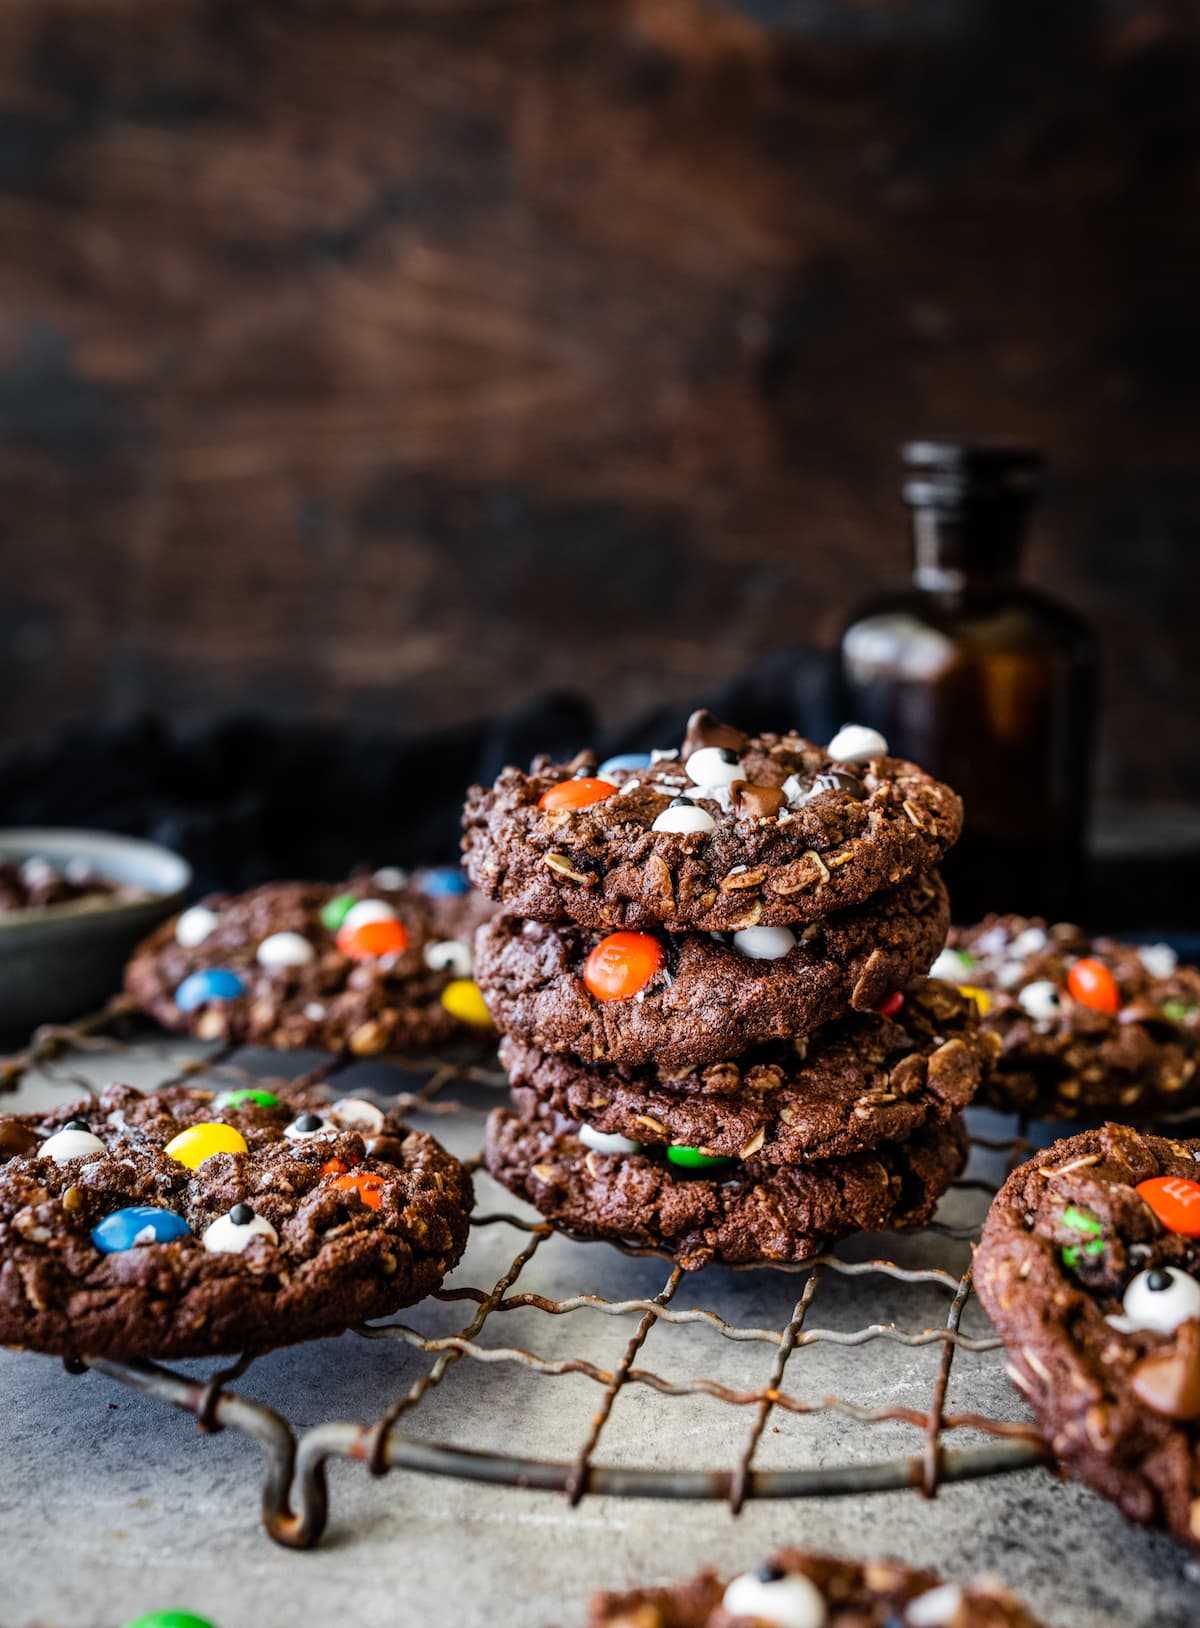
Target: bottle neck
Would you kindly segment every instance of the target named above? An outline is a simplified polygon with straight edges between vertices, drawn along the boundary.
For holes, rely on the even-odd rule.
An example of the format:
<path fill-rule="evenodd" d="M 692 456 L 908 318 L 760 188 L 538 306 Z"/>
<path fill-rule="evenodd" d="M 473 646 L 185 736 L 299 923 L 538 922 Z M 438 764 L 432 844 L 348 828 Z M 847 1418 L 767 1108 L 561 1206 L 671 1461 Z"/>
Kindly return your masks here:
<path fill-rule="evenodd" d="M 972 586 L 996 586 L 1016 580 L 1021 567 L 1029 505 L 991 502 L 954 508 L 912 507 L 910 516 L 913 557 L 913 580 L 916 587 L 929 592 L 956 592 Z"/>

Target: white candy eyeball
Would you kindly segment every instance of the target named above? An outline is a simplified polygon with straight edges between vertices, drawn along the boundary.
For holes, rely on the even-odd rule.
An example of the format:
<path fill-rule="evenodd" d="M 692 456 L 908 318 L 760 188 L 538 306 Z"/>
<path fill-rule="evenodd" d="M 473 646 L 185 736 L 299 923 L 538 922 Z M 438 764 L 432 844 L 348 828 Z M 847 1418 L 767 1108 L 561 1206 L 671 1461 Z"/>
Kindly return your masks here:
<path fill-rule="evenodd" d="M 359 928 L 371 922 L 396 919 L 396 910 L 389 904 L 379 899 L 365 899 L 357 902 L 350 907 L 342 921 L 340 929 L 350 934 Z"/>
<path fill-rule="evenodd" d="M 283 1133 L 285 1137 L 291 1140 L 303 1140 L 330 1131 L 332 1128 L 323 1117 L 314 1113 L 308 1112 L 300 1115 L 285 1128 Z"/>
<path fill-rule="evenodd" d="M 874 729 L 855 724 L 848 724 L 843 726 L 829 743 L 826 749 L 831 758 L 838 761 L 864 763 L 876 758 L 887 756 L 889 751 L 888 743 L 884 736 Z"/>
<path fill-rule="evenodd" d="M 908 1628 L 946 1628 L 953 1623 L 963 1603 L 963 1590 L 959 1584 L 951 1582 L 942 1584 L 917 1596 L 908 1603 L 903 1619 Z"/>
<path fill-rule="evenodd" d="M 1178 963 L 1177 953 L 1170 945 L 1163 943 L 1141 946 L 1138 950 L 1138 957 L 1144 969 L 1151 977 L 1162 979 L 1171 977 L 1177 969 Z"/>
<path fill-rule="evenodd" d="M 1028 927 L 1015 936 L 1008 945 L 1008 954 L 1015 958 L 1023 958 L 1039 953 L 1045 949 L 1048 941 L 1046 932 L 1040 927 Z"/>
<path fill-rule="evenodd" d="M 386 890 L 397 891 L 408 885 L 408 874 L 404 869 L 394 866 L 385 866 L 373 872 L 372 879 L 377 886 Z"/>
<path fill-rule="evenodd" d="M 1130 1282 L 1124 1294 L 1122 1305 L 1126 1330 L 1149 1330 L 1166 1334 L 1173 1333 L 1182 1323 L 1200 1319 L 1200 1282 L 1181 1270 L 1173 1267 L 1157 1267 L 1138 1273 Z"/>
<path fill-rule="evenodd" d="M 711 814 L 687 798 L 675 798 L 657 817 L 652 826 L 653 831 L 680 834 L 711 832 L 716 826 L 716 821 Z"/>
<path fill-rule="evenodd" d="M 796 935 L 787 927 L 753 927 L 735 932 L 732 940 L 734 948 L 749 959 L 773 960 L 786 956 L 796 943 Z"/>
<path fill-rule="evenodd" d="M 450 971 L 457 978 L 469 978 L 473 972 L 473 957 L 470 947 L 462 941 L 442 941 L 425 946 L 424 959 L 426 966 L 435 971 Z"/>
<path fill-rule="evenodd" d="M 797 1573 L 786 1573 L 776 1566 L 764 1565 L 755 1571 L 741 1574 L 730 1582 L 723 1596 L 723 1609 L 730 1616 L 744 1618 L 775 1628 L 824 1628 L 829 1616 L 824 1598 L 809 1578 Z"/>
<path fill-rule="evenodd" d="M 731 785 L 734 781 L 746 778 L 744 769 L 736 753 L 731 748 L 713 747 L 704 747 L 691 754 L 685 765 L 686 773 L 693 783 L 699 786 Z"/>
<path fill-rule="evenodd" d="M 184 911 L 178 918 L 175 928 L 175 940 L 182 948 L 197 948 L 215 931 L 219 924 L 219 916 L 206 906 L 196 905 Z"/>
<path fill-rule="evenodd" d="M 271 934 L 259 944 L 256 954 L 257 962 L 269 971 L 307 964 L 315 958 L 315 952 L 311 943 L 297 932 L 284 931 Z"/>
<path fill-rule="evenodd" d="M 1061 1001 L 1058 989 L 1050 980 L 1037 980 L 1027 985 L 1019 992 L 1018 999 L 1020 1005 L 1027 1015 L 1036 1020 L 1046 1020 L 1055 1017 L 1061 1009 Z"/>
<path fill-rule="evenodd" d="M 105 1144 L 89 1130 L 82 1121 L 72 1121 L 46 1139 L 37 1150 L 38 1158 L 51 1158 L 60 1165 L 74 1159 L 106 1152 Z"/>
<path fill-rule="evenodd" d="M 610 1154 L 640 1152 L 642 1147 L 640 1142 L 615 1134 L 604 1134 L 585 1124 L 580 1124 L 577 1132 L 578 1138 L 585 1145 L 598 1152 Z"/>
<path fill-rule="evenodd" d="M 273 1244 L 278 1243 L 278 1232 L 267 1219 L 255 1213 L 249 1205 L 240 1203 L 208 1226 L 202 1235 L 202 1243 L 207 1251 L 217 1253 L 243 1253 L 254 1236 L 266 1236 Z"/>
<path fill-rule="evenodd" d="M 330 1114 L 338 1125 L 366 1136 L 379 1134 L 384 1130 L 385 1118 L 383 1112 L 374 1104 L 357 1097 L 345 1097 L 331 1104 Z"/>
<path fill-rule="evenodd" d="M 939 954 L 930 968 L 928 977 L 942 981 L 946 981 L 956 985 L 969 981 L 974 968 L 972 960 L 961 952 L 950 948 L 944 948 Z"/>

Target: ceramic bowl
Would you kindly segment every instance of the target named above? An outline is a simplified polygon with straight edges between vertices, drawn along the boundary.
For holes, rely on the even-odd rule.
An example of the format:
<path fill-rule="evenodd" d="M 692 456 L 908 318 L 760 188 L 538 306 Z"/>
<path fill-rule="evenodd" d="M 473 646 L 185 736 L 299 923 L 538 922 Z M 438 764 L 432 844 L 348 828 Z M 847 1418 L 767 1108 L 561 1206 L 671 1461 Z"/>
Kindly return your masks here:
<path fill-rule="evenodd" d="M 97 1009 L 121 986 L 124 963 L 133 947 L 165 917 L 180 907 L 191 881 L 191 869 L 181 857 L 155 844 L 115 834 L 62 828 L 0 829 L 0 858 L 19 861 L 38 856 L 60 868 L 73 858 L 85 861 L 99 876 L 144 890 L 148 897 L 111 902 L 75 901 L 36 910 L 0 913 L 0 1032 L 26 1032 L 38 1024 L 81 1017 Z"/>

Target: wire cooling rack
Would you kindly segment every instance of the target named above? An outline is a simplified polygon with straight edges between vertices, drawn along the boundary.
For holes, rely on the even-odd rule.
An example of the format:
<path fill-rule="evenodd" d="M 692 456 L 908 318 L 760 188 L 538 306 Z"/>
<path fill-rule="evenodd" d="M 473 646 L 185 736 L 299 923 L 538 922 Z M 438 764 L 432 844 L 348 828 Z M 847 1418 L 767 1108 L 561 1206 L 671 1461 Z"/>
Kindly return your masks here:
<path fill-rule="evenodd" d="M 575 1505 L 589 1495 L 726 1500 L 736 1513 L 747 1499 L 831 1495 L 913 1487 L 932 1497 L 941 1484 L 1003 1473 L 1050 1461 L 1050 1453 L 1002 1375 L 999 1341 L 971 1299 L 970 1249 L 998 1180 L 1030 1146 L 1001 1120 L 999 1136 L 972 1135 L 972 1165 L 925 1229 L 851 1242 L 805 1265 L 687 1274 L 653 1250 L 587 1241 L 556 1232 L 528 1209 L 490 1208 L 488 1177 L 465 1260 L 436 1297 L 431 1328 L 427 1302 L 386 1323 L 360 1326 L 349 1336 L 417 1353 L 425 1365 L 370 1423 L 333 1419 L 303 1428 L 235 1387 L 255 1366 L 249 1355 L 198 1378 L 150 1361 L 78 1363 L 138 1393 L 193 1414 L 202 1433 L 234 1429 L 257 1442 L 263 1453 L 262 1519 L 272 1539 L 303 1549 L 318 1543 L 330 1515 L 326 1467 L 337 1457 L 362 1464 L 375 1476 L 396 1469 L 558 1492 Z M 497 1066 L 452 1059 L 423 1064 L 220 1049 L 147 1035 L 119 1001 L 89 1020 L 40 1031 L 26 1049 L 0 1062 L 0 1091 L 81 1094 L 122 1078 L 145 1090 L 182 1080 L 230 1083 L 284 1077 L 397 1105 L 416 1125 L 424 1122 L 477 1168 L 483 1116 L 504 1095 Z M 447 1376 L 457 1369 L 459 1384 L 500 1386 L 497 1405 L 465 1410 L 500 1424 L 532 1414 L 528 1381 L 582 1379 L 594 1387 L 595 1406 L 569 1439 L 556 1423 L 551 1457 L 516 1451 L 500 1428 L 464 1443 L 418 1430 Z M 728 1415 L 729 1461 L 721 1468 L 683 1463 L 689 1432 L 673 1429 L 684 1398 L 715 1404 Z M 955 1359 L 991 1365 L 967 1391 L 983 1391 L 1009 1418 L 951 1402 Z M 637 1402 L 634 1461 L 611 1450 L 614 1414 L 620 1401 Z M 845 1427 L 814 1442 L 799 1427 L 801 1421 L 837 1421 Z M 469 1314 L 447 1333 L 435 1325 L 460 1306 Z M 534 1338 L 506 1340 L 511 1326 L 531 1327 Z M 738 1320 L 747 1310 L 774 1312 L 757 1323 Z M 894 1451 L 898 1431 L 910 1433 L 909 1450 Z M 860 1320 L 864 1301 L 887 1314 Z M 542 1293 L 564 1279 L 570 1293 Z M 896 1369 L 905 1352 L 917 1367 Z M 597 1337 L 615 1328 L 625 1341 Z"/>

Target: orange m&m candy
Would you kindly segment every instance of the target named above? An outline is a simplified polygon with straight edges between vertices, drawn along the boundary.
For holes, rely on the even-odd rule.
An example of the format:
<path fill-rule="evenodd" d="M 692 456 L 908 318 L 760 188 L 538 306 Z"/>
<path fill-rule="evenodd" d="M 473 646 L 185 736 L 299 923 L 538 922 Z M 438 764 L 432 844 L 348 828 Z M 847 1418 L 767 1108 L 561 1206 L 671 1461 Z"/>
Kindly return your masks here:
<path fill-rule="evenodd" d="M 381 1207 L 383 1191 L 386 1184 L 383 1177 L 365 1171 L 364 1173 L 348 1173 L 337 1177 L 331 1181 L 330 1185 L 335 1188 L 347 1191 L 356 1191 L 364 1203 L 373 1210 Z"/>
<path fill-rule="evenodd" d="M 335 1156 L 326 1161 L 321 1167 L 321 1175 L 327 1177 L 342 1175 L 351 1169 L 351 1164 L 340 1157 Z"/>
<path fill-rule="evenodd" d="M 1116 1014 L 1121 1004 L 1119 989 L 1111 973 L 1100 961 L 1092 958 L 1085 958 L 1076 962 L 1070 969 L 1067 982 L 1070 995 L 1080 1004 L 1101 1012 Z"/>
<path fill-rule="evenodd" d="M 629 931 L 622 931 L 607 936 L 594 947 L 584 965 L 583 980 L 590 993 L 598 1000 L 628 999 L 637 994 L 663 966 L 664 954 L 660 941 L 651 934 Z"/>
<path fill-rule="evenodd" d="M 1148 1179 L 1138 1184 L 1136 1190 L 1168 1231 L 1190 1237 L 1200 1237 L 1200 1184 L 1187 1178 L 1162 1176 Z"/>
<path fill-rule="evenodd" d="M 400 954 L 408 948 L 409 938 L 406 928 L 399 920 L 383 919 L 365 922 L 354 928 L 343 928 L 338 932 L 336 941 L 338 950 L 349 958 L 357 960 L 375 959 L 389 954 Z"/>
<path fill-rule="evenodd" d="M 593 777 L 580 777 L 558 783 L 546 790 L 539 799 L 539 808 L 546 810 L 568 810 L 582 808 L 613 795 L 617 788 L 611 782 Z"/>

